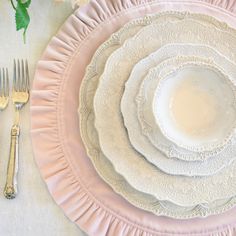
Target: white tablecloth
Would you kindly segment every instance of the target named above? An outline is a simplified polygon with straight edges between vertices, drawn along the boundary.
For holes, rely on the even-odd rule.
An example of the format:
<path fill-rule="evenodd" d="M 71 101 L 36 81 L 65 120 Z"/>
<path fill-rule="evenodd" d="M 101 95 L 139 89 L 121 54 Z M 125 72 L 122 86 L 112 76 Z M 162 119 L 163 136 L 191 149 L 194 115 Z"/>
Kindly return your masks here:
<path fill-rule="evenodd" d="M 62 236 L 85 235 L 78 227 L 67 219 L 60 208 L 55 204 L 48 191 L 40 175 L 34 160 L 29 133 L 30 129 L 29 104 L 23 109 L 21 116 L 21 128 L 20 151 L 19 172 L 18 179 L 19 193 L 16 199 L 12 200 L 6 200 L 2 194 L 5 183 L 10 141 L 10 131 L 13 118 L 13 108 L 11 103 L 8 108 L 0 114 L 0 236 L 36 236 L 40 235 L 49 236 Z M 27 58 L 29 61 L 31 76 L 32 80 L 34 74 L 35 66 L 50 38 L 54 35 L 65 20 L 72 11 L 70 3 L 56 4 L 51 0 L 33 0 L 30 9 L 31 23 L 27 33 L 27 43 L 23 44 L 22 32 L 16 32 L 15 27 L 14 13 L 8 0 L 0 1 L 0 67 L 8 67 L 10 72 L 10 78 L 12 82 L 12 70 L 14 58 Z"/>

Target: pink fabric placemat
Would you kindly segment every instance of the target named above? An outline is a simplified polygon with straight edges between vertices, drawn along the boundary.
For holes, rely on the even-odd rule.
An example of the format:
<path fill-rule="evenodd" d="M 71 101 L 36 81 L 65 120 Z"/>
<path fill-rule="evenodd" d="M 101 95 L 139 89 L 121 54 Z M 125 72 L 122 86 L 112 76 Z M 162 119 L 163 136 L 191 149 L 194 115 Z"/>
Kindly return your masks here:
<path fill-rule="evenodd" d="M 107 39 L 113 33 L 130 20 L 152 13 L 169 10 L 189 11 L 208 14 L 226 22 L 236 28 L 236 1 L 228 0 L 183 1 L 131 0 L 93 0 L 87 5 L 79 9 L 69 17 L 56 36 L 52 38 L 37 66 L 31 99 L 31 119 L 32 129 L 31 133 L 34 152 L 37 164 L 52 196 L 68 217 L 90 235 L 110 235 L 114 236 L 123 235 L 236 235 L 236 208 L 221 215 L 208 217 L 204 219 L 176 220 L 165 217 L 159 217 L 139 209 L 133 206 L 113 191 L 97 174 L 91 162 L 87 156 L 80 137 L 79 124 L 77 112 L 79 99 L 79 90 L 81 81 L 85 73 L 85 69 L 99 45 Z"/>

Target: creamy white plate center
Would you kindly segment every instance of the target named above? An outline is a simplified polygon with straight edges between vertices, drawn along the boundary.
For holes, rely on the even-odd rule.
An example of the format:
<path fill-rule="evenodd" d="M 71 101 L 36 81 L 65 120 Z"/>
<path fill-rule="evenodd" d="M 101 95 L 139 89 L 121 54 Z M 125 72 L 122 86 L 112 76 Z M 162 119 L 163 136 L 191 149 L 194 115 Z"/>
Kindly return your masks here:
<path fill-rule="evenodd" d="M 185 66 L 174 71 L 161 80 L 156 92 L 153 105 L 156 120 L 162 131 L 171 140 L 181 146 L 188 146 L 201 149 L 212 149 L 227 139 L 233 128 L 235 116 L 235 100 L 233 87 L 229 79 L 226 78 L 223 73 L 214 68 L 210 68 L 206 66 L 192 65 L 185 65 Z"/>
<path fill-rule="evenodd" d="M 214 132 L 214 126 L 219 120 L 220 114 L 220 110 L 218 104 L 217 97 L 213 96 L 215 95 L 207 92 L 205 88 L 201 86 L 202 78 L 194 75 L 189 75 L 184 78 L 181 84 L 173 91 L 173 95 L 170 100 L 170 104 L 169 105 L 172 117 L 180 130 L 189 135 L 194 136 L 201 137 L 209 134 Z"/>

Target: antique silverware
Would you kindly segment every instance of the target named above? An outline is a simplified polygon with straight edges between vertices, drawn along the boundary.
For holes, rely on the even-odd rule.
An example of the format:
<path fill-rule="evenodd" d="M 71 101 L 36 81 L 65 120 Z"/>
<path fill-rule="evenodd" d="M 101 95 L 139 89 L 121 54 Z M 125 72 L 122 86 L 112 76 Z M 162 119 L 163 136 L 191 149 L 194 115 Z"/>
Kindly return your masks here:
<path fill-rule="evenodd" d="M 28 62 L 21 60 L 14 60 L 14 71 L 13 80 L 12 97 L 12 101 L 14 106 L 15 114 L 14 119 L 14 123 L 11 130 L 11 139 L 10 152 L 8 164 L 6 184 L 4 190 L 4 196 L 8 199 L 12 199 L 16 197 L 17 191 L 17 176 L 18 168 L 19 148 L 19 144 L 20 128 L 19 123 L 20 111 L 23 107 L 29 100 L 29 89 L 30 91 L 29 79 Z"/>

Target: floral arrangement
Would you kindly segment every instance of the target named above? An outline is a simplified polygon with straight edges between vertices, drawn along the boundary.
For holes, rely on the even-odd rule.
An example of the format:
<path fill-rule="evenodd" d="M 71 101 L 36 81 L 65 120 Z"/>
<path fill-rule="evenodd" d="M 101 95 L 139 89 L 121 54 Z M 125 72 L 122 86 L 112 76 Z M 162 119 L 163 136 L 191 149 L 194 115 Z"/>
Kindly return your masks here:
<path fill-rule="evenodd" d="M 28 10 L 30 6 L 31 2 L 31 0 L 10 0 L 12 6 L 15 11 L 15 15 L 16 29 L 17 31 L 22 30 L 23 30 L 23 34 L 24 42 L 26 41 L 26 32 L 30 22 L 30 16 Z M 84 4 L 88 2 L 88 0 L 54 0 L 54 1 L 59 3 L 61 2 L 70 1 L 72 5 L 73 8 Z"/>

